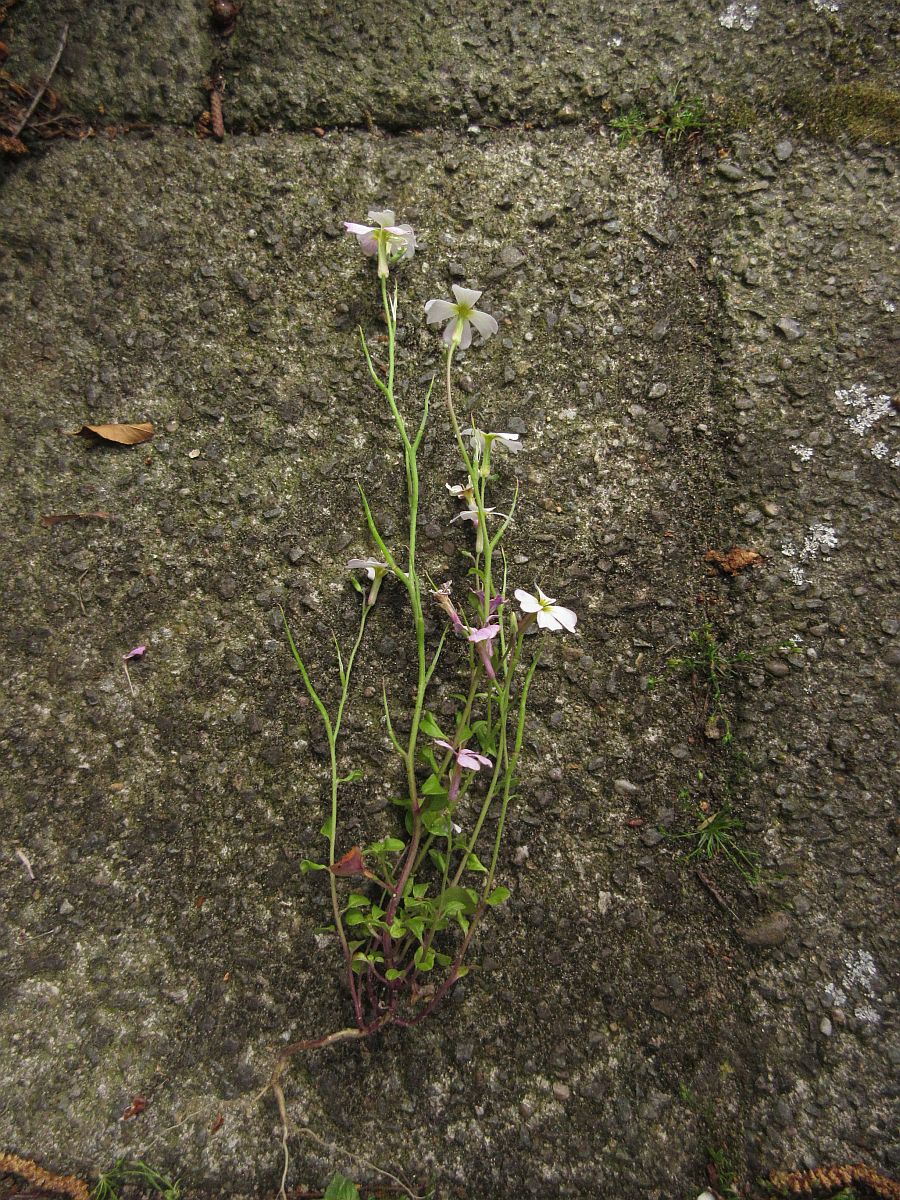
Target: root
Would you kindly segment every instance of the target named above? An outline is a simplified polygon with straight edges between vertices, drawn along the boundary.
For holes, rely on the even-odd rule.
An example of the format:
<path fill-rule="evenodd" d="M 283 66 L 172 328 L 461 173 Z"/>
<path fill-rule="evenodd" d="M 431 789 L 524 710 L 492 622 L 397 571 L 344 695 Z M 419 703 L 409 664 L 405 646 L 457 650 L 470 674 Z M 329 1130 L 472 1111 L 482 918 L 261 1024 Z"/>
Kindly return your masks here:
<path fill-rule="evenodd" d="M 285 1096 L 281 1083 L 282 1076 L 293 1058 L 299 1053 L 325 1047 L 346 1040 L 358 1040 L 370 1036 L 391 1022 L 391 1014 L 387 1013 L 371 1025 L 360 1027 L 348 1027 L 322 1037 L 290 1044 L 280 1054 L 268 1083 L 256 1096 L 256 1100 L 261 1100 L 270 1090 L 274 1095 L 280 1119 L 283 1166 L 277 1200 L 287 1200 L 286 1185 L 290 1162 L 288 1139 L 290 1133 Z M 344 1157 L 350 1161 L 389 1180 L 411 1200 L 425 1200 L 414 1192 L 404 1180 L 372 1163 L 363 1157 L 320 1137 L 307 1125 L 296 1126 L 296 1133 L 308 1138 L 332 1155 Z"/>
<path fill-rule="evenodd" d="M 11 1154 L 0 1152 L 0 1173 L 8 1173 L 20 1176 L 36 1187 L 44 1191 L 68 1196 L 73 1200 L 90 1200 L 90 1193 L 86 1183 L 74 1175 L 61 1175 L 42 1168 L 31 1160 Z"/>

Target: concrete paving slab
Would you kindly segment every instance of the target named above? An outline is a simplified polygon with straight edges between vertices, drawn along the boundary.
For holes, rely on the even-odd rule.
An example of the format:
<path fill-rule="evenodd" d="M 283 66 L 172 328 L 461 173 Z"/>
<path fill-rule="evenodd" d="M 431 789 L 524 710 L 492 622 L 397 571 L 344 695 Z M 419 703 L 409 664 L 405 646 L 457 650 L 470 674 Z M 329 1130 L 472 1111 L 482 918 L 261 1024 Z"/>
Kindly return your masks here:
<path fill-rule="evenodd" d="M 542 125 L 593 117 L 608 120 L 609 114 L 641 104 L 652 111 L 670 102 L 674 92 L 747 105 L 777 103 L 791 86 L 801 91 L 833 79 L 881 72 L 896 85 L 897 24 L 889 4 L 782 0 L 754 3 L 687 0 L 656 4 L 623 0 L 599 5 L 591 0 L 526 4 L 513 0 L 485 3 L 444 3 L 401 0 L 386 14 L 382 4 L 320 2 L 299 6 L 280 0 L 262 0 L 243 14 L 227 49 L 230 115 L 237 129 L 377 124 L 388 128 L 444 125 L 461 130 L 471 125 L 532 121 Z"/>
<path fill-rule="evenodd" d="M 281 604 L 317 672 L 330 662 L 324 629 L 353 619 L 343 562 L 367 548 L 353 480 L 362 477 L 379 512 L 399 529 L 398 462 L 356 348 L 354 326 L 380 331 L 371 271 L 339 224 L 389 202 L 421 232 L 423 248 L 403 272 L 402 364 L 411 411 L 440 356 L 421 305 L 456 281 L 483 288 L 501 335 L 464 359 L 463 388 L 472 407 L 525 438 L 512 564 L 582 613 L 578 645 L 554 642 L 537 683 L 521 792 L 502 869 L 514 898 L 482 934 L 477 970 L 430 1025 L 309 1057 L 289 1078 L 289 1113 L 326 1143 L 293 1138 L 290 1183 L 320 1187 L 336 1167 L 373 1179 L 342 1147 L 450 1197 L 669 1197 L 702 1191 L 709 1150 L 727 1154 L 744 1181 L 776 1167 L 863 1158 L 890 1171 L 897 1158 L 885 1061 L 894 1048 L 891 776 L 896 768 L 890 698 L 896 679 L 896 391 L 895 158 L 874 146 L 828 147 L 763 130 L 678 157 L 647 145 L 619 151 L 605 133 L 581 128 L 459 136 L 264 136 L 211 145 L 171 131 L 150 142 L 65 144 L 17 169 L 4 185 L 0 304 L 3 320 L 4 507 L 12 537 L 4 551 L 3 906 L 0 1143 L 63 1168 L 95 1173 L 123 1152 L 184 1176 L 197 1195 L 274 1195 L 281 1171 L 274 1109 L 253 1100 L 281 1040 L 333 1029 L 348 1019 L 335 957 L 315 932 L 327 917 L 323 893 L 298 865 L 317 851 L 322 808 L 321 741 L 283 643 Z M 353 796 L 360 840 L 389 829 L 376 697 L 385 662 L 403 664 L 400 600 L 386 592 L 346 748 L 367 776 Z M 448 428 L 439 409 L 424 449 L 423 545 L 435 579 L 465 568 L 445 497 Z M 725 805 L 742 821 L 741 845 L 758 855 L 763 877 L 752 887 L 721 858 L 696 874 L 675 836 Z M 696 674 L 666 665 L 709 625 L 734 669 L 724 682 L 730 739 L 708 734 L 709 693 Z M 153 420 L 153 442 L 120 452 L 64 436 L 83 421 Z M 766 562 L 732 578 L 709 572 L 706 551 L 756 547 Z M 112 520 L 42 526 L 43 515 L 104 510 Z M 128 686 L 120 656 L 137 643 L 149 649 Z M 136 1095 L 149 1101 L 139 1119 L 120 1120 Z"/>
<path fill-rule="evenodd" d="M 68 26 L 68 41 L 53 83 L 64 109 L 96 125 L 135 120 L 193 125 L 206 105 L 204 82 L 213 56 L 213 40 L 207 6 L 194 0 L 168 0 L 163 4 L 144 4 L 113 0 L 88 5 L 77 0 L 21 0 L 8 10 L 0 34 L 10 51 L 4 70 L 25 86 L 42 82 L 57 50 L 63 30 Z"/>
<path fill-rule="evenodd" d="M 222 70 L 226 127 L 233 132 L 376 124 L 388 129 L 567 122 L 590 118 L 602 120 L 636 106 L 652 114 L 679 96 L 697 96 L 732 120 L 753 121 L 753 111 L 785 103 L 807 120 L 824 85 L 871 83 L 877 92 L 897 87 L 898 27 L 892 5 L 874 0 L 685 0 L 655 5 L 631 0 L 523 4 L 518 0 L 453 4 L 398 0 L 386 14 L 383 4 L 247 0 L 237 17 L 232 35 L 223 38 L 204 0 L 185 0 L 159 5 L 116 2 L 88 6 L 68 0 L 22 0 L 9 10 L 2 34 L 11 51 L 6 70 L 22 82 L 39 81 L 55 52 L 63 25 L 70 24 L 69 41 L 54 83 L 67 110 L 95 124 L 137 120 L 194 126 L 208 102 L 207 78 Z M 884 103 L 873 93 L 867 104 Z"/>

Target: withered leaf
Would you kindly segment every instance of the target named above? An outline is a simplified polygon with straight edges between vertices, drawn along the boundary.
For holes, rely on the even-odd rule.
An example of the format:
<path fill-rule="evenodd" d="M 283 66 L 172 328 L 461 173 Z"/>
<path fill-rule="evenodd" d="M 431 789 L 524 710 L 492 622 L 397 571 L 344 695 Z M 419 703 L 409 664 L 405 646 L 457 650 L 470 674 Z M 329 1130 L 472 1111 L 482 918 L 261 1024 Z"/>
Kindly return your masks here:
<path fill-rule="evenodd" d="M 140 1115 L 147 1108 L 148 1102 L 144 1097 L 139 1095 L 134 1097 L 129 1105 L 124 1111 L 120 1120 L 125 1121 L 133 1119 Z"/>
<path fill-rule="evenodd" d="M 23 155 L 29 153 L 26 145 L 17 137 L 0 134 L 0 152 L 10 155 Z"/>
<path fill-rule="evenodd" d="M 704 561 L 711 563 L 726 575 L 733 575 L 748 567 L 763 562 L 762 556 L 756 551 L 748 548 L 735 547 L 725 553 L 710 549 L 704 556 Z"/>
<path fill-rule="evenodd" d="M 96 511 L 94 512 L 81 512 L 54 514 L 43 515 L 40 520 L 42 525 L 49 527 L 57 525 L 64 522 L 80 520 L 114 520 L 113 514 L 103 511 Z"/>
<path fill-rule="evenodd" d="M 330 867 L 330 871 L 336 876 L 345 877 L 364 875 L 366 870 L 360 847 L 355 846 Z"/>
<path fill-rule="evenodd" d="M 118 423 L 99 425 L 84 425 L 71 436 L 83 435 L 88 436 L 92 435 L 108 442 L 124 445 L 136 445 L 150 440 L 154 435 L 154 427 L 151 423 Z"/>

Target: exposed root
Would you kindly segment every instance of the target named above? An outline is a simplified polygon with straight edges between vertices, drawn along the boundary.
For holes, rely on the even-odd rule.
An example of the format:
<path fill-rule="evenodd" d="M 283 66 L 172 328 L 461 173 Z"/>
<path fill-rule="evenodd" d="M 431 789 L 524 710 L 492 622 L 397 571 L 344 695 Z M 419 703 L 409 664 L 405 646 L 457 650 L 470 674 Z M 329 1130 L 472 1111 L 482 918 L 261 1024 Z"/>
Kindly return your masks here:
<path fill-rule="evenodd" d="M 830 1192 L 852 1185 L 862 1185 L 880 1200 L 900 1200 L 900 1184 L 878 1171 L 860 1164 L 847 1164 L 827 1167 L 801 1172 L 774 1171 L 769 1177 L 770 1185 L 787 1194 L 812 1196 Z"/>
<path fill-rule="evenodd" d="M 372 1035 L 390 1022 L 391 1014 L 387 1013 L 371 1025 L 360 1027 L 348 1027 L 322 1037 L 290 1044 L 281 1052 L 268 1083 L 256 1096 L 256 1100 L 262 1099 L 269 1091 L 273 1093 L 279 1113 L 283 1158 L 283 1167 L 277 1200 L 287 1200 L 286 1185 L 290 1162 L 288 1142 L 290 1130 L 284 1093 L 281 1083 L 281 1079 L 292 1058 L 299 1053 L 321 1048 L 346 1040 L 358 1040 Z M 306 1125 L 299 1125 L 293 1132 L 308 1138 L 332 1155 L 344 1157 L 355 1164 L 375 1173 L 390 1181 L 411 1200 L 425 1200 L 414 1192 L 404 1180 L 355 1153 L 322 1138 Z"/>
<path fill-rule="evenodd" d="M 47 1192 L 69 1196 L 73 1200 L 90 1200 L 90 1192 L 86 1183 L 74 1175 L 61 1175 L 42 1168 L 31 1160 L 12 1154 L 0 1152 L 0 1174 L 5 1173 L 18 1175 L 36 1187 Z"/>

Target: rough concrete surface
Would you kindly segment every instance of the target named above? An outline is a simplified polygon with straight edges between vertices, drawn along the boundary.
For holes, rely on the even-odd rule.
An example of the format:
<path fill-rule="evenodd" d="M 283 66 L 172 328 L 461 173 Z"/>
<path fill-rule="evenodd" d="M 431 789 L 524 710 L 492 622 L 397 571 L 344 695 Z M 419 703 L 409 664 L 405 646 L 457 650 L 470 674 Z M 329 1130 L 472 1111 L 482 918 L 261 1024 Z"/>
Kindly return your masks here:
<path fill-rule="evenodd" d="M 514 586 L 541 585 L 580 613 L 578 640 L 553 639 L 536 680 L 520 791 L 500 869 L 513 898 L 487 922 L 475 946 L 476 968 L 429 1023 L 308 1056 L 288 1077 L 292 1187 L 322 1188 L 334 1169 L 376 1181 L 345 1149 L 439 1197 L 686 1198 L 704 1191 L 712 1161 L 744 1197 L 769 1170 L 852 1160 L 897 1173 L 896 844 L 898 618 L 897 179 L 887 75 L 896 27 L 880 4 L 775 4 L 666 6 L 400 6 L 396 20 L 248 0 L 230 39 L 211 30 L 203 5 L 109 7 L 55 84 L 69 109 L 161 121 L 152 139 L 59 141 L 7 166 L 0 196 L 0 383 L 5 521 L 0 816 L 0 1147 L 93 1178 L 122 1153 L 182 1177 L 189 1194 L 274 1196 L 281 1167 L 277 1111 L 256 1098 L 282 1041 L 330 1031 L 349 1019 L 336 951 L 316 930 L 329 919 L 325 891 L 298 863 L 317 854 L 326 783 L 322 741 L 284 642 L 280 606 L 318 678 L 332 670 L 330 636 L 356 619 L 344 561 L 369 550 L 355 480 L 361 479 L 391 536 L 401 538 L 403 468 L 358 350 L 356 325 L 380 336 L 374 273 L 340 223 L 388 203 L 423 239 L 400 278 L 402 402 L 413 413 L 441 356 L 421 306 L 457 281 L 482 289 L 501 333 L 460 363 L 464 402 L 491 427 L 520 431 L 526 448 L 498 479 L 501 499 L 522 488 L 509 546 Z M 402 693 L 410 650 L 400 595 L 386 587 L 364 655 L 343 754 L 366 778 L 348 789 L 348 846 L 391 831 L 378 693 L 385 670 Z M 659 94 L 662 58 L 709 102 L 731 90 L 715 126 L 686 145 L 617 145 L 601 101 Z M 879 140 L 815 137 L 776 99 L 822 71 L 836 87 L 877 86 L 887 118 Z M 439 405 L 423 448 L 422 552 L 434 579 L 464 576 L 466 543 L 443 487 L 455 462 Z M 696 872 L 686 834 L 723 806 L 741 822 L 736 843 L 759 860 L 751 881 L 720 855 Z M 23 64 L 51 58 L 64 5 L 21 2 L 0 29 Z M 238 134 L 218 144 L 191 131 L 216 59 Z M 101 447 L 67 432 L 111 420 L 154 422 L 155 439 L 135 448 Z M 707 625 L 724 666 L 719 716 L 702 668 L 666 665 L 693 655 Z M 729 578 L 703 560 L 739 545 L 763 561 Z M 145 42 L 164 28 L 171 88 L 153 70 Z M 45 527 L 42 516 L 77 511 L 111 516 Z M 449 666 L 435 678 L 437 710 L 457 687 Z M 120 656 L 138 643 L 149 648 L 126 677 Z M 119 1119 L 136 1095 L 148 1100 L 140 1117 Z"/>

